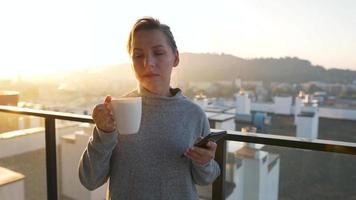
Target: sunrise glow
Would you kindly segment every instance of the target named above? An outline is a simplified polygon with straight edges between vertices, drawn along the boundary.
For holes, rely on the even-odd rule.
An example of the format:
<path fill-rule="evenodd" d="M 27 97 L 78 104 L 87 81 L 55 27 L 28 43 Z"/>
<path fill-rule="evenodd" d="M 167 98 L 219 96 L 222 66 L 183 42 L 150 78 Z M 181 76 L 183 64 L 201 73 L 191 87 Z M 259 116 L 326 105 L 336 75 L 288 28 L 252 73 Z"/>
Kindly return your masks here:
<path fill-rule="evenodd" d="M 257 1 L 259 0 L 245 1 L 241 0 L 235 1 L 226 0 L 222 1 L 173 1 L 168 3 L 162 0 L 150 1 L 124 1 L 72 0 L 56 1 L 36 0 L 30 1 L 18 0 L 16 1 L 1 1 L 0 6 L 0 22 L 1 26 L 0 39 L 0 63 L 1 77 L 11 76 L 20 74 L 30 76 L 40 75 L 63 70 L 129 62 L 125 47 L 129 30 L 132 24 L 138 17 L 150 15 L 159 18 L 162 22 L 170 25 L 175 35 L 180 52 L 197 52 L 226 53 L 245 58 L 296 56 L 328 68 L 334 67 L 356 69 L 356 59 L 354 55 L 356 44 L 355 36 L 356 32 L 356 2 L 351 0 L 338 1 L 326 0 L 316 0 L 312 1 L 300 0 L 283 1 L 279 0 Z"/>

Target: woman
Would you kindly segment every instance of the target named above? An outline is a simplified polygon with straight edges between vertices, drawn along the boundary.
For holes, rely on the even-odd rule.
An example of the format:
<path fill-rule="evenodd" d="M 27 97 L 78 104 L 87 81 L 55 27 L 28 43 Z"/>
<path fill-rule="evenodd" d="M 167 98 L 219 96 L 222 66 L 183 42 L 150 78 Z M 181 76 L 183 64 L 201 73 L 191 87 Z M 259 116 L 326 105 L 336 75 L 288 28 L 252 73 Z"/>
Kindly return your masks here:
<path fill-rule="evenodd" d="M 198 199 L 195 184 L 204 185 L 211 184 L 220 173 L 219 165 L 213 160 L 215 154 L 216 146 L 215 142 L 209 142 L 206 149 L 193 147 L 194 142 L 201 137 L 210 133 L 209 124 L 204 112 L 196 105 L 183 96 L 179 88 L 170 88 L 171 69 L 179 64 L 179 55 L 175 41 L 169 27 L 152 18 L 142 18 L 135 23 L 130 33 L 127 48 L 132 61 L 132 65 L 140 87 L 126 96 L 142 96 L 142 117 L 139 133 L 132 135 L 121 135 L 115 129 L 115 120 L 108 104 L 111 100 L 111 96 L 105 99 L 105 103 L 95 106 L 92 116 L 96 125 L 87 147 L 82 156 L 79 168 L 79 176 L 82 184 L 90 190 L 94 190 L 105 183 L 109 178 L 109 199 L 175 199 L 179 200 L 190 199 Z M 184 157 L 180 156 L 184 153 Z"/>

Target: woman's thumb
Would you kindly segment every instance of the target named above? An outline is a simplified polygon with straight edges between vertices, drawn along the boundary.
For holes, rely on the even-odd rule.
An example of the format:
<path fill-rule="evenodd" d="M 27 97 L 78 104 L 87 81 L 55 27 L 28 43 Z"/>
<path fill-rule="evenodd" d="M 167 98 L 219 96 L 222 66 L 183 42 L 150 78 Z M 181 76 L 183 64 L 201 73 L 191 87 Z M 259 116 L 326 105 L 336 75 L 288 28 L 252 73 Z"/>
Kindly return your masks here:
<path fill-rule="evenodd" d="M 105 99 L 105 103 L 110 103 L 112 99 L 111 95 L 107 95 Z"/>

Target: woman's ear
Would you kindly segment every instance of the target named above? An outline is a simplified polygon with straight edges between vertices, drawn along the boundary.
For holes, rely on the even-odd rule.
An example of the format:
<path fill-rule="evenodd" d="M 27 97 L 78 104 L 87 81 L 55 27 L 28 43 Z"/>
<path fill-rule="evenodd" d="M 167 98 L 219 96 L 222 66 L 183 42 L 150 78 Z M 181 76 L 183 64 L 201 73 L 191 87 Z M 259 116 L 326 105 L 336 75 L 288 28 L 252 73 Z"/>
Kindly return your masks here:
<path fill-rule="evenodd" d="M 178 66 L 179 62 L 179 54 L 178 49 L 175 53 L 175 57 L 174 61 L 173 66 L 174 67 Z"/>

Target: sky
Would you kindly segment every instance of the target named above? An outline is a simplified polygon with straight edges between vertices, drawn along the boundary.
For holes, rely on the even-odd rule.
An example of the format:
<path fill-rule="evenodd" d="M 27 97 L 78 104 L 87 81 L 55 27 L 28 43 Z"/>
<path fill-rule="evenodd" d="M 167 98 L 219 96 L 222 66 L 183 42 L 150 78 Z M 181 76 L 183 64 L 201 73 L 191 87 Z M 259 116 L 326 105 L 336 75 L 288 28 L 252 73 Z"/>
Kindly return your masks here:
<path fill-rule="evenodd" d="M 130 28 L 136 19 L 143 16 L 152 16 L 159 19 L 170 26 L 175 36 L 179 52 L 210 53 L 220 53 L 231 54 L 243 58 L 278 57 L 293 56 L 309 60 L 315 65 L 321 65 L 327 68 L 356 69 L 356 1 L 352 0 L 200 0 L 185 0 L 176 1 L 160 0 L 142 1 L 134 0 L 125 1 L 119 0 L 26 0 L 0 0 L 0 77 L 22 74 L 33 75 L 44 75 L 48 73 L 69 69 L 88 67 L 96 67 L 107 64 L 129 63 L 129 58 L 126 52 L 126 42 Z"/>

